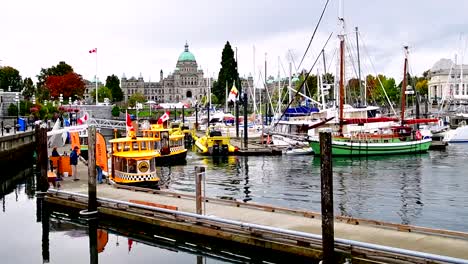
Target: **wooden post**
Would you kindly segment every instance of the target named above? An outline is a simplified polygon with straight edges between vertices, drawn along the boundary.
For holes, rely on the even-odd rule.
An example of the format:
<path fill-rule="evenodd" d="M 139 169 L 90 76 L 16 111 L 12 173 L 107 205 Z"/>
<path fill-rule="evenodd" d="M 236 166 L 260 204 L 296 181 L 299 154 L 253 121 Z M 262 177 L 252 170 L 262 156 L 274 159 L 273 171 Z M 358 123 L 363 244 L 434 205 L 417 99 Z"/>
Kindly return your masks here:
<path fill-rule="evenodd" d="M 97 211 L 97 202 L 96 179 L 96 159 L 95 155 L 96 151 L 95 152 L 96 144 L 96 127 L 91 125 L 88 129 L 88 213 Z"/>
<path fill-rule="evenodd" d="M 93 264 L 98 264 L 98 243 L 97 228 L 98 226 L 97 219 L 89 219 L 88 222 L 88 233 L 89 239 L 90 259 L 90 263 Z"/>
<path fill-rule="evenodd" d="M 195 107 L 195 115 L 196 113 L 195 118 L 195 131 L 198 131 L 198 103 Z"/>
<path fill-rule="evenodd" d="M 321 173 L 321 201 L 322 223 L 322 235 L 323 257 L 323 264 L 327 264 L 334 263 L 334 222 L 333 199 L 333 177 L 332 164 L 331 141 L 331 132 L 319 132 L 320 142 Z"/>
<path fill-rule="evenodd" d="M 42 128 L 38 125 L 36 125 L 35 137 L 36 143 L 37 163 L 36 165 L 40 172 L 38 175 L 37 180 L 38 189 L 43 192 L 47 191 L 49 187 L 48 180 L 48 176 L 47 178 L 48 172 L 47 170 L 48 166 L 48 162 L 47 139 L 47 128 Z"/>
<path fill-rule="evenodd" d="M 36 210 L 40 210 L 41 216 L 40 220 L 42 228 L 42 251 L 43 263 L 49 263 L 50 259 L 49 240 L 50 227 L 49 223 L 50 219 L 50 213 L 46 203 L 44 202 L 44 198 L 42 197 L 38 197 L 37 199 L 39 202 L 41 207 Z"/>
<path fill-rule="evenodd" d="M 243 99 L 244 117 L 244 148 L 247 149 L 248 149 L 248 132 L 247 107 L 247 102 L 248 98 L 247 93 L 244 93 L 243 95 Z"/>
<path fill-rule="evenodd" d="M 185 122 L 185 112 L 184 114 L 185 110 L 185 106 L 182 106 L 182 124 L 186 123 Z"/>
<path fill-rule="evenodd" d="M 202 205 L 203 196 L 202 195 L 202 187 L 203 175 L 205 172 L 205 167 L 203 167 L 195 166 L 195 172 L 196 192 L 196 213 L 199 214 L 203 214 Z"/>

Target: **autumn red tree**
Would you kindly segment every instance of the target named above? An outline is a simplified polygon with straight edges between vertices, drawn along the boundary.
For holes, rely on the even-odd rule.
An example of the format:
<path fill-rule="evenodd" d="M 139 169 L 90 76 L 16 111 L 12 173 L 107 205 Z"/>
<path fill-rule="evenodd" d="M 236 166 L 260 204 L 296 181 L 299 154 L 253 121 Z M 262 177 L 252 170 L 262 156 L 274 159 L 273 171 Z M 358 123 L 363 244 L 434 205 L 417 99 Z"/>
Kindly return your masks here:
<path fill-rule="evenodd" d="M 82 96 L 85 90 L 85 83 L 81 75 L 77 74 L 73 72 L 71 72 L 61 76 L 56 76 L 52 75 L 47 77 L 45 84 L 50 93 L 50 96 L 58 98 L 60 94 L 63 94 L 64 99 L 70 97 L 74 98 L 76 94 L 78 96 Z"/>

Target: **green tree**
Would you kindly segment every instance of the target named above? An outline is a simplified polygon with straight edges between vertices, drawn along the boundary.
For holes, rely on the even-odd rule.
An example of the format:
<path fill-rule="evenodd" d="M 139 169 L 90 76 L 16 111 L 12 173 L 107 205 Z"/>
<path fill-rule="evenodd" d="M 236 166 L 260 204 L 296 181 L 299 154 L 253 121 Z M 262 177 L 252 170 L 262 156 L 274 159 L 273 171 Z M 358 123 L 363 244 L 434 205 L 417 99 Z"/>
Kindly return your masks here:
<path fill-rule="evenodd" d="M 17 116 L 18 114 L 18 108 L 16 104 L 11 103 L 8 108 L 7 111 L 9 116 Z"/>
<path fill-rule="evenodd" d="M 237 67 L 237 63 L 234 57 L 234 52 L 228 40 L 222 52 L 221 64 L 221 68 L 218 75 L 218 80 L 213 83 L 213 87 L 212 91 L 216 96 L 218 100 L 218 103 L 224 103 L 226 99 L 225 93 L 226 85 L 227 83 L 229 91 L 232 88 L 234 81 L 240 95 L 242 93 L 242 89 L 241 85 L 239 81 L 239 76 Z"/>
<path fill-rule="evenodd" d="M 43 69 L 45 68 L 41 68 L 40 74 L 36 76 L 38 80 L 37 87 L 44 85 L 46 81 L 49 76 L 63 76 L 74 71 L 72 67 L 63 61 L 61 61 L 55 66 L 53 66 L 49 68 Z"/>
<path fill-rule="evenodd" d="M 22 78 L 20 75 L 18 70 L 10 66 L 0 67 L 0 89 L 3 89 L 4 91 L 8 91 L 10 87 L 12 92 L 20 92 L 23 86 Z"/>
<path fill-rule="evenodd" d="M 426 95 L 428 92 L 428 80 L 422 78 L 418 80 L 415 87 L 416 91 L 417 91 L 422 95 Z"/>
<path fill-rule="evenodd" d="M 111 113 L 113 117 L 119 117 L 120 113 L 120 108 L 116 105 L 112 108 Z"/>
<path fill-rule="evenodd" d="M 101 102 L 105 101 L 104 100 L 104 98 L 108 98 L 111 102 L 112 100 L 112 94 L 111 90 L 108 87 L 102 86 L 98 88 L 98 100 Z M 96 95 L 96 91 L 95 89 L 91 92 L 90 97 L 93 98 L 95 101 Z"/>
<path fill-rule="evenodd" d="M 25 99 L 30 100 L 30 99 L 35 93 L 35 86 L 31 78 L 27 77 L 29 78 L 25 78 L 23 82 L 24 86 L 24 90 L 22 94 L 23 95 Z"/>
<path fill-rule="evenodd" d="M 112 98 L 113 102 L 119 102 L 123 100 L 123 92 L 120 86 L 120 82 L 119 78 L 115 75 L 110 75 L 112 76 L 107 76 L 106 83 L 106 85 L 104 85 L 110 89 L 112 94 Z"/>
<path fill-rule="evenodd" d="M 146 102 L 146 98 L 143 94 L 139 93 L 134 93 L 136 94 L 131 95 L 128 101 L 129 108 L 130 107 L 135 107 L 136 105 L 136 103 L 142 103 Z"/>

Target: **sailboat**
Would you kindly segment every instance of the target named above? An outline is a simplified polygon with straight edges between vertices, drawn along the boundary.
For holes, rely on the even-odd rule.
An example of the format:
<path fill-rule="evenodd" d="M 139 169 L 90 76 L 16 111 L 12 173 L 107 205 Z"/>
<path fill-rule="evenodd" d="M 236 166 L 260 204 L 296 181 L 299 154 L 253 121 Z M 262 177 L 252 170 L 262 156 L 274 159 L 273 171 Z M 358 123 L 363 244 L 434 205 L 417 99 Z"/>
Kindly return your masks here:
<path fill-rule="evenodd" d="M 407 84 L 407 66 L 408 60 L 407 55 L 408 47 L 405 47 L 404 74 L 402 85 L 402 94 L 401 98 L 402 102 L 401 117 L 399 126 L 391 126 L 385 129 L 380 129 L 376 132 L 358 132 L 348 135 L 344 135 L 343 127 L 348 124 L 365 123 L 382 122 L 381 118 L 369 118 L 357 120 L 353 119 L 345 119 L 343 114 L 344 110 L 344 35 L 340 35 L 340 69 L 339 92 L 339 129 L 337 135 L 332 136 L 332 156 L 361 156 L 380 155 L 421 153 L 425 152 L 429 149 L 432 140 L 430 136 L 423 136 L 419 130 L 414 131 L 412 127 L 408 126 L 410 124 L 433 122 L 433 120 L 405 120 L 405 91 Z M 312 137 L 309 144 L 316 155 L 320 155 L 320 143 L 318 137 Z"/>

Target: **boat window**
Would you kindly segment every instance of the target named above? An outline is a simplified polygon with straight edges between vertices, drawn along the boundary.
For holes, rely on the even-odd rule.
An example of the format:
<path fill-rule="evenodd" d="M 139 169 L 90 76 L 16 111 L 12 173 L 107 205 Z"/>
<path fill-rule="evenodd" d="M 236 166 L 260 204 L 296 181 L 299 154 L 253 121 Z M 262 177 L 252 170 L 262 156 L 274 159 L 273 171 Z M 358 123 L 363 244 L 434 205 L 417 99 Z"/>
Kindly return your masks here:
<path fill-rule="evenodd" d="M 159 132 L 154 132 L 154 136 L 152 137 L 156 138 L 160 138 Z"/>
<path fill-rule="evenodd" d="M 132 150 L 137 151 L 139 150 L 139 146 L 138 142 L 133 142 L 132 146 Z"/>
<path fill-rule="evenodd" d="M 133 159 L 129 159 L 128 162 L 128 166 L 127 170 L 128 168 L 127 172 L 130 173 L 135 173 L 137 172 L 136 167 L 136 165 L 137 161 Z"/>
<path fill-rule="evenodd" d="M 147 150 L 147 144 L 144 140 L 142 143 L 141 141 L 140 150 Z"/>

